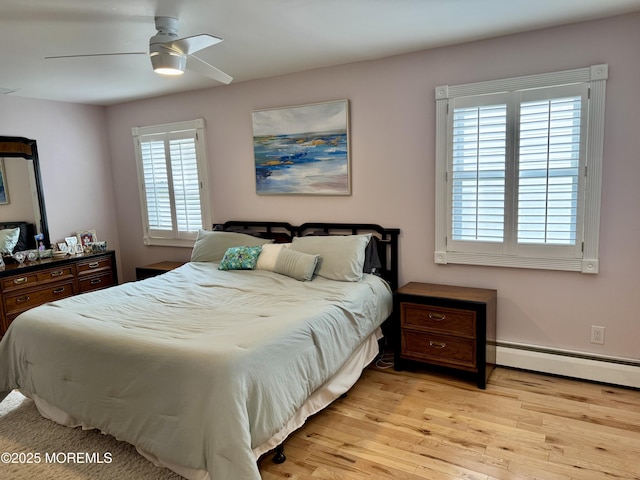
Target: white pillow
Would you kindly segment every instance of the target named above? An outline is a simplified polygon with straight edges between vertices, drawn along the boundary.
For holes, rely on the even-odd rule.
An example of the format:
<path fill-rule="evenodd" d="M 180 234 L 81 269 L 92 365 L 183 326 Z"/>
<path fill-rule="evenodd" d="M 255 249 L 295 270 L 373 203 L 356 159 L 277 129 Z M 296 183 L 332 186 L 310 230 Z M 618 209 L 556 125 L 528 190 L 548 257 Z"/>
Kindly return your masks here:
<path fill-rule="evenodd" d="M 244 246 L 251 247 L 272 243 L 273 240 L 256 237 L 242 233 L 218 231 L 213 231 L 199 230 L 192 252 L 191 259 L 192 262 L 212 262 L 219 263 L 228 249 L 232 247 Z"/>
<path fill-rule="evenodd" d="M 371 234 L 363 235 L 329 236 L 318 236 L 294 237 L 290 249 L 320 256 L 316 270 L 316 274 L 325 278 L 342 281 L 360 281 L 363 277 L 363 270 L 366 248 L 371 238 Z"/>
<path fill-rule="evenodd" d="M 16 246 L 18 242 L 20 234 L 20 228 L 14 228 L 12 229 L 8 229 L 0 230 L 0 253 L 7 254 L 12 254 L 13 250 Z"/>
<path fill-rule="evenodd" d="M 269 244 L 263 245 L 262 250 L 258 259 L 255 269 L 273 271 L 275 267 L 276 261 L 279 253 L 282 248 L 288 248 L 291 244 L 289 243 L 285 244 L 279 243 L 281 244 Z"/>

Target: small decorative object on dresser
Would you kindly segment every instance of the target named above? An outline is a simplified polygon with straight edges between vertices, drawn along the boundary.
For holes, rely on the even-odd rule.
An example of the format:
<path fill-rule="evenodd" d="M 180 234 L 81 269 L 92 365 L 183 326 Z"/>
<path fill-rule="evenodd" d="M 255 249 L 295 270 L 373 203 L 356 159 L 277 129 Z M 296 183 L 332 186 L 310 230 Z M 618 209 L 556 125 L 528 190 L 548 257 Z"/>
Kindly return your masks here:
<path fill-rule="evenodd" d="M 496 314 L 497 294 L 496 290 L 411 282 L 398 289 L 394 294 L 394 312 L 397 317 L 397 326 L 398 332 L 395 351 L 395 370 L 402 370 L 412 361 L 441 366 L 472 373 L 476 377 L 478 388 L 484 389 L 489 376 L 495 365 Z"/>
<path fill-rule="evenodd" d="M 95 230 L 86 230 L 82 231 L 78 231 L 76 236 L 78 243 L 84 247 L 86 244 L 96 242 L 98 241 L 97 235 Z"/>

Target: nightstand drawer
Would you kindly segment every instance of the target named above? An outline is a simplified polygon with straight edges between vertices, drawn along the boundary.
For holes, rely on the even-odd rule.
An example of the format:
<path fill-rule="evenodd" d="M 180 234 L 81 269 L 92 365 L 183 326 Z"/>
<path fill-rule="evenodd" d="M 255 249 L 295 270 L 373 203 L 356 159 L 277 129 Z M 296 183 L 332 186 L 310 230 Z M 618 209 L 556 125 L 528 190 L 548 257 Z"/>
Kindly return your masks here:
<path fill-rule="evenodd" d="M 411 357 L 420 360 L 426 360 L 433 363 L 476 369 L 476 340 L 470 339 L 425 333 L 403 331 L 401 340 L 402 342 L 402 357 Z"/>
<path fill-rule="evenodd" d="M 476 317 L 475 312 L 467 310 L 455 309 L 410 303 L 401 303 L 401 314 L 402 328 L 408 328 L 419 331 L 444 333 L 448 335 L 458 335 L 471 338 L 475 338 L 476 334 Z"/>

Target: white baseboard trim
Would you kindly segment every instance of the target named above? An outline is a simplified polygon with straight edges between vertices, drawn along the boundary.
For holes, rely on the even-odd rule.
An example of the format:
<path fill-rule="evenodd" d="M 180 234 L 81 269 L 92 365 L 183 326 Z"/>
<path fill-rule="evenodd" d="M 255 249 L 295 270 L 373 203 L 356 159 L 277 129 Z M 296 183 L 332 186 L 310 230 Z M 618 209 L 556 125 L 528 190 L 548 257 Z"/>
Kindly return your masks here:
<path fill-rule="evenodd" d="M 498 342 L 496 352 L 496 364 L 504 366 L 570 377 L 592 381 L 640 389 L 640 361 L 635 360 L 604 357 L 576 352 L 555 350 L 527 345 Z"/>

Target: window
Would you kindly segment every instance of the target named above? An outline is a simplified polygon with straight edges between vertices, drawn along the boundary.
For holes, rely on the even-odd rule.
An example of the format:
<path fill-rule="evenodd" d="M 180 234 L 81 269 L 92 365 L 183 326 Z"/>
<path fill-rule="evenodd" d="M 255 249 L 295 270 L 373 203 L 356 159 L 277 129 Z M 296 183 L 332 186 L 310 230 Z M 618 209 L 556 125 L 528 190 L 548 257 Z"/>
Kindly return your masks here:
<path fill-rule="evenodd" d="M 200 120 L 148 127 L 134 127 L 132 131 L 135 145 L 141 204 L 143 217 L 144 241 L 146 245 L 192 246 L 199 230 L 211 224 L 210 206 L 207 182 L 207 167 L 204 144 L 204 120 Z"/>
<path fill-rule="evenodd" d="M 456 86 L 436 87 L 437 128 L 436 133 L 436 241 L 435 262 L 564 270 L 597 273 L 605 88 L 608 71 L 607 64 L 581 69 Z"/>

